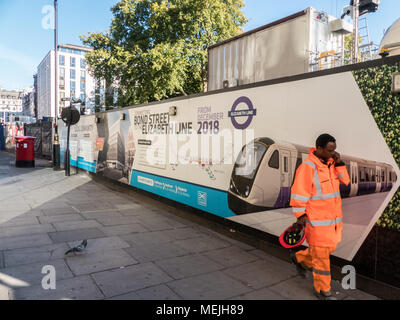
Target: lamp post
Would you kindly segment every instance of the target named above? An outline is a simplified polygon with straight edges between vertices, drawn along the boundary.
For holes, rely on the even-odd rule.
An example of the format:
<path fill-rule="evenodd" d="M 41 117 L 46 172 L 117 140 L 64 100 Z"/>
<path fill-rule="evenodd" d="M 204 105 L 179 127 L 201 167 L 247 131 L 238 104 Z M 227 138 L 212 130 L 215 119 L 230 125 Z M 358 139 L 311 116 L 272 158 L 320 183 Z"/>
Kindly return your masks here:
<path fill-rule="evenodd" d="M 359 17 L 360 13 L 359 8 L 359 0 L 354 0 L 353 4 L 354 8 L 354 15 L 353 20 L 354 24 L 353 39 L 353 63 L 357 63 L 358 62 L 359 48 Z"/>
<path fill-rule="evenodd" d="M 55 67 L 55 101 L 54 112 L 55 110 L 54 119 L 54 129 L 53 150 L 53 170 L 60 170 L 60 150 L 58 130 L 58 97 L 57 93 L 58 89 L 58 74 L 57 70 L 58 56 L 58 19 L 57 0 L 54 0 L 54 15 L 55 19 L 54 30 L 54 39 L 55 61 L 54 65 Z"/>

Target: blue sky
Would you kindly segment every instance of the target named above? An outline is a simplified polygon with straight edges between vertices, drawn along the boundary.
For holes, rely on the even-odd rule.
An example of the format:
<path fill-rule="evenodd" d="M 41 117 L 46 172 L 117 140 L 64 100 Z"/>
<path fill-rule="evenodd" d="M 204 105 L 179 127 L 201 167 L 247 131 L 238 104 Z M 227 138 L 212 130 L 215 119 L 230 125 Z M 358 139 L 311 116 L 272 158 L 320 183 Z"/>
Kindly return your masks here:
<path fill-rule="evenodd" d="M 19 89 L 33 85 L 33 75 L 38 65 L 50 49 L 54 47 L 52 30 L 43 28 L 42 21 L 46 22 L 46 15 L 41 12 L 47 6 L 52 4 L 53 0 L 0 0 L 0 86 L 9 89 Z M 104 31 L 109 27 L 112 17 L 110 9 L 119 0 L 59 0 L 59 43 L 81 44 L 79 36 L 88 32 Z M 290 0 L 286 1 L 258 0 L 245 0 L 244 12 L 249 21 L 244 31 L 247 31 L 273 21 L 297 12 L 311 6 L 336 16 L 340 15 L 344 6 L 348 4 L 350 0 Z M 372 40 L 376 43 L 380 43 L 384 30 L 400 17 L 400 0 L 382 0 L 379 12 L 367 15 Z"/>

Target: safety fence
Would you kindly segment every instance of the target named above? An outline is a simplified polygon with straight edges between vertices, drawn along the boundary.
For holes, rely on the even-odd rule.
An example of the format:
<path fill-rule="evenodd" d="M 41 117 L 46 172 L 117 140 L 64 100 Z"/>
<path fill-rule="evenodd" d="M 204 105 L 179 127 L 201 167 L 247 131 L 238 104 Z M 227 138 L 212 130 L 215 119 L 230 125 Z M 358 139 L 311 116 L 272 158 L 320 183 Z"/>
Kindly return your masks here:
<path fill-rule="evenodd" d="M 52 122 L 39 122 L 37 123 L 27 124 L 24 126 L 25 132 L 24 131 L 25 136 L 30 136 L 35 137 L 35 155 L 42 157 L 48 157 L 47 158 L 52 156 Z"/>

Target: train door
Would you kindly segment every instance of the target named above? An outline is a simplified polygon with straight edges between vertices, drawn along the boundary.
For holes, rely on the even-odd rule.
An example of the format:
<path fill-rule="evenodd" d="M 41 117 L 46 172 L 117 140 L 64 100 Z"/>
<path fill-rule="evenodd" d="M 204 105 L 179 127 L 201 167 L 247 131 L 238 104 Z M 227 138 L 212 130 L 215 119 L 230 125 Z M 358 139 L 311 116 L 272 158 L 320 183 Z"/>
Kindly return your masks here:
<path fill-rule="evenodd" d="M 284 206 L 288 205 L 292 176 L 291 171 L 292 173 L 292 167 L 291 162 L 290 151 L 286 150 L 281 150 L 280 152 L 281 174 L 281 182 L 280 203 L 283 207 Z"/>
<path fill-rule="evenodd" d="M 292 166 L 290 162 L 290 151 L 285 150 L 281 150 L 280 154 L 281 156 L 281 188 L 290 187 L 291 181 L 291 168 Z"/>
<path fill-rule="evenodd" d="M 358 166 L 356 162 L 352 162 L 351 160 L 350 165 L 350 179 L 351 184 L 350 197 L 356 196 L 358 192 Z"/>
<path fill-rule="evenodd" d="M 376 188 L 375 192 L 380 192 L 381 190 L 381 172 L 382 168 L 377 166 L 376 169 Z"/>

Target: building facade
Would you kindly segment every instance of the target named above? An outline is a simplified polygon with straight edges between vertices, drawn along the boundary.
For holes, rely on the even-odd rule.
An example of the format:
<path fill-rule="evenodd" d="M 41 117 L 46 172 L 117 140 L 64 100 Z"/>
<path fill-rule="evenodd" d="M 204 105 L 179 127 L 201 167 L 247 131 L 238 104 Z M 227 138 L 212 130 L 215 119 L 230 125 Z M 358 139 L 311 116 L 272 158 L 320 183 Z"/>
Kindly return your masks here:
<path fill-rule="evenodd" d="M 74 99 L 80 99 L 82 102 L 81 107 L 85 107 L 86 113 L 94 113 L 95 107 L 101 105 L 104 99 L 101 95 L 100 88 L 104 86 L 103 81 L 97 81 L 89 72 L 85 57 L 92 49 L 80 46 L 66 44 L 58 46 L 57 59 L 57 69 L 58 85 L 57 92 L 55 92 L 55 86 L 54 61 L 55 57 L 54 50 L 50 51 L 38 66 L 37 81 L 38 119 L 55 116 L 55 101 L 57 101 L 58 118 L 60 116 L 62 108 L 69 106 L 69 103 L 61 100 L 67 98 Z M 96 100 L 96 90 L 98 95 Z"/>
<path fill-rule="evenodd" d="M 12 91 L 0 90 L 0 116 L 2 120 L 3 123 L 6 123 L 10 121 L 9 119 L 10 115 L 23 112 L 22 111 L 22 97 L 21 92 L 17 91 Z"/>

